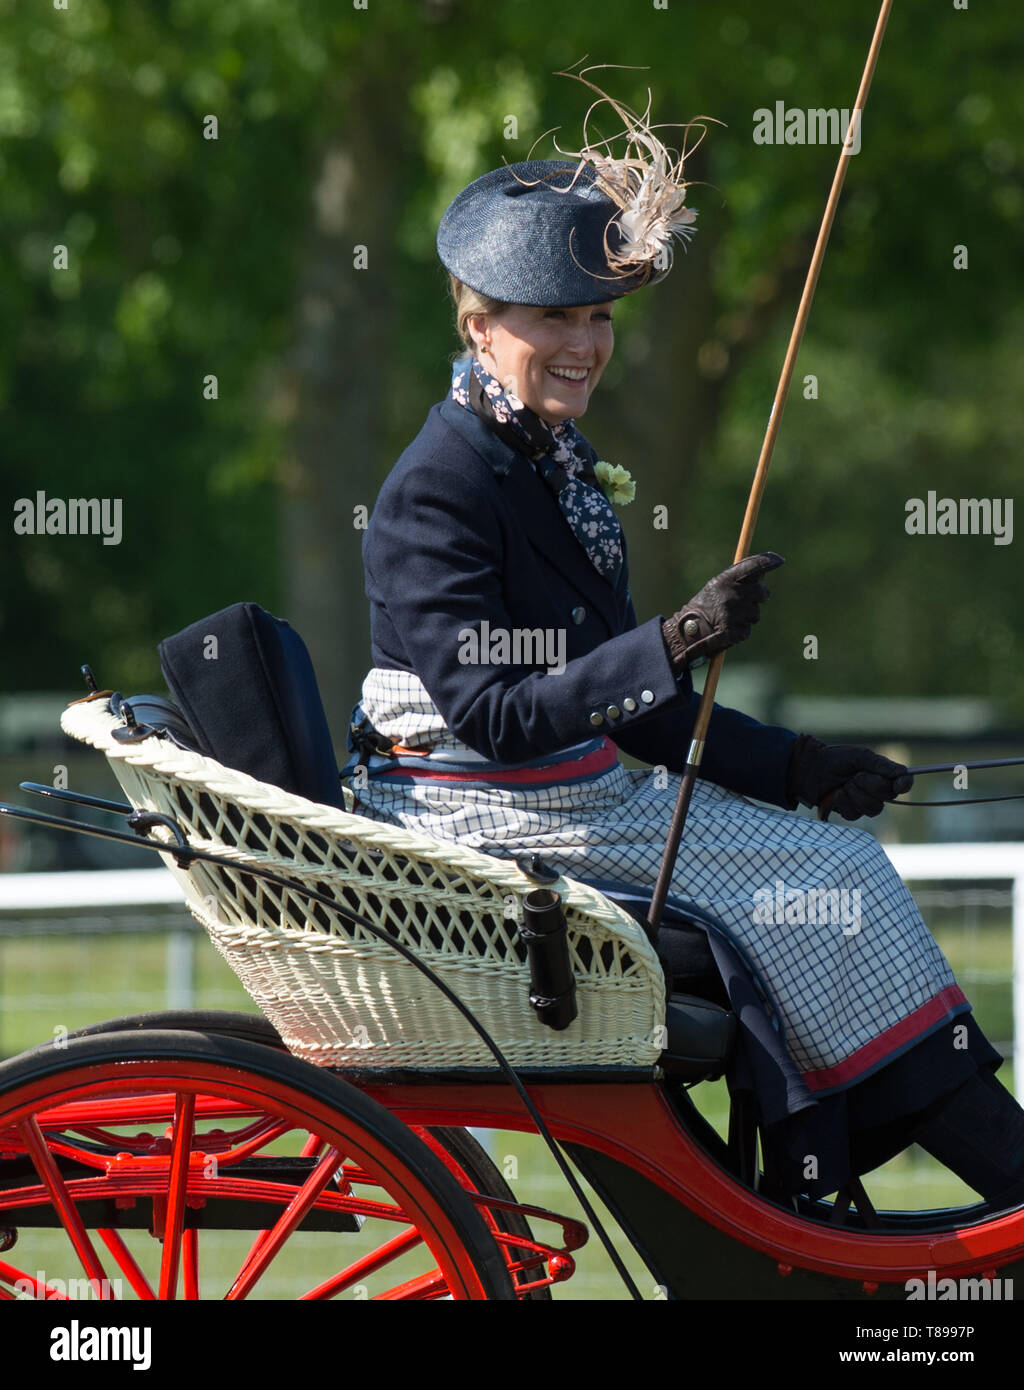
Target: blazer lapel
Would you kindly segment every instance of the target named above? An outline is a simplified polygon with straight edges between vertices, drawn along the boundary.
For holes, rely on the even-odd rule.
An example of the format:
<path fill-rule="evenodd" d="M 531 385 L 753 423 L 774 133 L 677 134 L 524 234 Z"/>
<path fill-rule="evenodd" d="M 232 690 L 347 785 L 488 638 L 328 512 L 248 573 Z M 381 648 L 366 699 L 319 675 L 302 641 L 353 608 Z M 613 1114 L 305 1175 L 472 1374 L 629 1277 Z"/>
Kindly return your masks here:
<path fill-rule="evenodd" d="M 506 500 L 534 548 L 577 589 L 593 609 L 605 619 L 612 633 L 615 627 L 615 589 L 609 579 L 599 573 L 566 521 L 556 498 L 536 472 L 527 457 L 503 442 L 476 416 L 449 398 L 441 405 L 441 414 L 491 466 L 502 485 Z"/>

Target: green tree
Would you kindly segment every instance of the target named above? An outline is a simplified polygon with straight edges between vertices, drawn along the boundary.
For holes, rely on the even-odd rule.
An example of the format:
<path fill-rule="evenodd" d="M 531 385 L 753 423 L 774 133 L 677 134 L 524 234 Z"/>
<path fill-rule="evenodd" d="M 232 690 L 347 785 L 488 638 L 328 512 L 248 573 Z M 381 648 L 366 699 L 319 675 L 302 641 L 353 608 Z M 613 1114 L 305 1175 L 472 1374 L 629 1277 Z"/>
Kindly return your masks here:
<path fill-rule="evenodd" d="M 3 162 L 0 390 L 6 421 L 3 476 L 7 505 L 26 495 L 122 497 L 125 540 L 106 549 L 93 538 L 26 537 L 0 548 L 0 643 L 8 689 L 66 684 L 86 656 L 109 684 L 153 684 L 159 637 L 236 598 L 253 598 L 290 618 L 310 644 L 337 735 L 369 660 L 357 516 L 447 383 L 446 357 L 456 346 L 433 240 L 440 212 L 464 182 L 505 159 L 554 155 L 547 130 L 573 149 L 589 96 L 579 84 L 553 74 L 581 59 L 626 65 L 597 79 L 634 108 L 653 90 L 655 120 L 717 119 L 690 165 L 701 230 L 664 284 L 622 305 L 619 349 L 583 425 L 603 456 L 632 468 L 640 489 L 625 518 L 639 612 L 670 611 L 730 560 L 785 341 L 836 158 L 835 147 L 754 143 L 756 110 L 851 105 L 875 16 L 854 0 L 837 0 L 815 18 L 741 2 L 615 8 L 523 0 L 491 7 L 458 0 L 289 5 L 262 0 L 151 0 L 124 8 L 91 1 L 59 11 L 0 0 L 9 45 L 0 59 L 0 158 Z M 773 659 L 799 688 L 1020 694 L 1022 620 L 1009 579 L 1012 550 L 978 538 L 908 537 L 902 527 L 905 500 L 933 488 L 955 495 L 1011 495 L 1021 384 L 1018 284 L 1021 210 L 1019 35 L 1007 9 L 942 10 L 910 0 L 894 11 L 787 410 L 756 541 L 788 556 L 768 619 L 736 661 Z M 820 635 L 822 659 L 802 660 L 804 633 Z M 669 507 L 669 530 L 650 530 L 652 504 Z M 957 244 L 969 246 L 969 270 L 952 267 Z M 819 378 L 816 401 L 798 389 L 807 373 Z M 68 246 L 68 270 L 52 268 L 56 245 Z"/>

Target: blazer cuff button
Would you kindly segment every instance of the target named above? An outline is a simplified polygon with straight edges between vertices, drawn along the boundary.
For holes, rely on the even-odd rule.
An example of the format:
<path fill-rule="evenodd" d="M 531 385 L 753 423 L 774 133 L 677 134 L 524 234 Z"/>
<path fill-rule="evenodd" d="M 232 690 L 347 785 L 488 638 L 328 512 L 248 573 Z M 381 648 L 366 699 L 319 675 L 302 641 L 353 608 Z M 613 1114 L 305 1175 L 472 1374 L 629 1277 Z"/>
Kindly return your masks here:
<path fill-rule="evenodd" d="M 593 726 L 598 727 L 604 723 L 604 716 L 596 711 L 590 714 L 590 722 Z"/>
<path fill-rule="evenodd" d="M 626 711 L 632 713 L 638 708 L 636 700 L 631 697 L 628 697 L 623 700 L 623 707 Z"/>
<path fill-rule="evenodd" d="M 651 690 L 646 689 L 641 692 L 640 699 L 646 704 L 650 704 L 654 702 L 655 696 Z"/>

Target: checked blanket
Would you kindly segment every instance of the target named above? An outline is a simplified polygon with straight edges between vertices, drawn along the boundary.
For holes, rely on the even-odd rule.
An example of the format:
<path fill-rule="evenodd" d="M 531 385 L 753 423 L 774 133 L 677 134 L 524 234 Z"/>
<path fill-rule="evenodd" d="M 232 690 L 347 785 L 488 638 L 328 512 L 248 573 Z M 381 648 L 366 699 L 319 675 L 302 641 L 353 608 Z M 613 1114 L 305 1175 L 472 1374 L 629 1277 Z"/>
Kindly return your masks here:
<path fill-rule="evenodd" d="M 670 890 L 715 915 L 757 968 L 784 1023 L 788 1050 L 808 1088 L 818 1096 L 842 1090 L 871 1074 L 970 1007 L 903 882 L 875 837 L 852 826 L 827 823 L 757 803 L 709 782 L 698 779 Z M 358 813 L 510 858 L 534 849 L 557 870 L 582 882 L 614 881 L 653 889 L 680 780 L 676 774 L 623 767 L 610 740 L 599 738 L 513 768 L 487 761 L 452 736 L 417 675 L 374 667 L 367 675 L 352 719 L 366 715 L 375 730 L 403 746 L 397 754 L 370 758 L 367 785 L 356 790 Z"/>

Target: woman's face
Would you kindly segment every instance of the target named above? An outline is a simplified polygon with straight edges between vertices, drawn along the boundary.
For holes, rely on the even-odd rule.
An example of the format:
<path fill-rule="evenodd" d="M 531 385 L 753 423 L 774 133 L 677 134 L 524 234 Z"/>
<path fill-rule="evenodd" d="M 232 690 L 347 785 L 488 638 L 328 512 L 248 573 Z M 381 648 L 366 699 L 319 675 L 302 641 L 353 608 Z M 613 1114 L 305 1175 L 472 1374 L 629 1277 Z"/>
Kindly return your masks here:
<path fill-rule="evenodd" d="M 584 414 L 590 397 L 614 348 L 612 321 L 614 299 L 600 304 L 565 308 L 510 306 L 497 315 L 473 315 L 467 323 L 483 367 L 550 425 Z"/>

